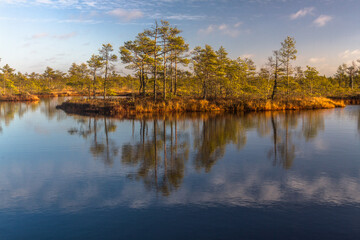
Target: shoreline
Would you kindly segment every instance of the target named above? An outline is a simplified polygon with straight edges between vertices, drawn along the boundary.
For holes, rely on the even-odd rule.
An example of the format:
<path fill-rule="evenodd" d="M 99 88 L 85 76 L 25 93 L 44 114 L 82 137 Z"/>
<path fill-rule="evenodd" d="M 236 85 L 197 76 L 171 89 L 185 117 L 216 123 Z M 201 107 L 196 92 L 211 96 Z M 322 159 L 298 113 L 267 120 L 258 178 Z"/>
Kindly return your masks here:
<path fill-rule="evenodd" d="M 0 95 L 0 102 L 38 102 L 40 99 L 37 95 L 33 95 L 27 94 L 25 95 Z"/>
<path fill-rule="evenodd" d="M 47 98 L 66 97 L 83 97 L 88 95 L 76 92 L 71 92 L 67 91 L 65 92 L 53 92 L 49 93 L 29 94 L 28 93 L 22 94 L 9 94 L 1 95 L 0 93 L 0 102 L 34 102 L 38 101 L 43 98 Z M 115 95 L 109 96 L 112 97 L 128 97 L 132 95 L 130 94 L 121 92 Z M 100 93 L 95 96 L 98 98 L 102 98 L 102 96 Z"/>
<path fill-rule="evenodd" d="M 274 101 L 262 99 L 215 99 L 211 100 L 193 99 L 176 99 L 165 101 L 159 101 L 155 103 L 149 99 L 137 99 L 133 102 L 132 99 L 109 99 L 105 101 L 100 99 L 75 99 L 67 101 L 55 107 L 71 114 L 114 117 L 124 117 L 139 114 L 175 113 L 208 112 L 228 112 L 232 113 L 243 112 L 278 111 L 291 110 L 307 110 L 322 109 L 341 108 L 346 106 L 342 101 L 338 101 L 327 98 L 322 98 L 314 97 L 312 98 L 295 98 L 287 100 L 274 100 Z"/>
<path fill-rule="evenodd" d="M 342 101 L 347 105 L 360 105 L 360 95 L 354 95 L 352 96 L 337 96 L 327 97 L 330 99 L 336 101 Z"/>

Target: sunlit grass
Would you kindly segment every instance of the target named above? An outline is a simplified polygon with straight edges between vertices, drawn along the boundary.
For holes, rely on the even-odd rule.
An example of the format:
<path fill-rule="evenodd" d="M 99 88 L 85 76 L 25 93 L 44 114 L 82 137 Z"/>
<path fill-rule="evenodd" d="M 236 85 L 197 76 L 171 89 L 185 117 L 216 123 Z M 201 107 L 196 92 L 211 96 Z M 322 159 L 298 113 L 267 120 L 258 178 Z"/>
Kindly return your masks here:
<path fill-rule="evenodd" d="M 345 107 L 344 101 L 337 101 L 321 97 L 309 97 L 307 98 L 297 98 L 274 100 L 274 101 L 263 99 L 215 99 L 211 100 L 195 99 L 183 99 L 179 98 L 165 101 L 160 100 L 155 102 L 150 98 L 128 99 L 109 99 L 105 101 L 102 99 L 74 99 L 62 104 L 60 108 L 73 113 L 94 114 L 107 115 L 111 116 L 128 114 L 151 113 L 178 112 L 236 112 L 259 111 L 297 110 L 314 109 L 326 109 L 340 107 Z"/>

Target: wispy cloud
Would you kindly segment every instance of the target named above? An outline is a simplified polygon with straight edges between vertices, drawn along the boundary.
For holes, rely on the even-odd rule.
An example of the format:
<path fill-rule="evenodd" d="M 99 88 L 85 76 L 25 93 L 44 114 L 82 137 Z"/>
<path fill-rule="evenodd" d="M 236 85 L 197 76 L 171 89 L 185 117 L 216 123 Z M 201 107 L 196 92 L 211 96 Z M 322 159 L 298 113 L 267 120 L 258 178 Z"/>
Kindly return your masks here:
<path fill-rule="evenodd" d="M 0 3 L 14 4 L 21 3 L 26 3 L 26 0 L 0 0 Z"/>
<path fill-rule="evenodd" d="M 180 14 L 176 15 L 164 16 L 163 18 L 171 20 L 197 20 L 205 18 L 203 17 L 205 16 L 195 15 L 191 15 Z"/>
<path fill-rule="evenodd" d="M 84 4 L 90 7 L 96 7 L 97 3 L 94 1 L 84 1 Z"/>
<path fill-rule="evenodd" d="M 309 62 L 313 64 L 325 62 L 326 60 L 326 58 L 322 58 L 312 57 L 314 58 L 310 58 L 309 61 Z"/>
<path fill-rule="evenodd" d="M 52 36 L 53 38 L 60 39 L 62 40 L 71 38 L 76 36 L 78 34 L 75 32 L 71 32 L 71 33 L 60 35 L 56 35 Z"/>
<path fill-rule="evenodd" d="M 198 30 L 200 31 L 197 32 L 202 35 L 207 35 L 215 32 L 219 32 L 225 35 L 227 35 L 231 37 L 236 37 L 241 33 L 240 29 L 239 29 L 242 24 L 242 22 L 238 22 L 232 25 L 225 24 L 217 25 L 209 25 L 207 28 Z"/>
<path fill-rule="evenodd" d="M 71 38 L 76 36 L 77 34 L 76 32 L 66 33 L 68 34 L 56 35 L 51 35 L 48 33 L 43 32 L 45 33 L 40 33 L 32 35 L 31 38 L 32 39 L 33 39 L 50 38 L 63 40 Z"/>
<path fill-rule="evenodd" d="M 247 58 L 249 59 L 255 56 L 252 54 L 244 54 L 240 56 L 240 57 L 244 59 Z"/>
<path fill-rule="evenodd" d="M 319 17 L 315 19 L 313 23 L 316 24 L 314 25 L 318 27 L 322 27 L 324 26 L 333 19 L 333 17 L 326 15 L 320 15 Z"/>
<path fill-rule="evenodd" d="M 307 7 L 309 8 L 304 8 L 295 13 L 290 15 L 290 19 L 294 20 L 299 18 L 304 17 L 307 15 L 312 14 L 315 8 L 313 7 Z"/>
<path fill-rule="evenodd" d="M 354 50 L 346 50 L 343 52 L 339 54 L 339 58 L 340 57 L 344 59 L 355 58 L 359 58 L 360 56 L 360 49 L 356 49 Z"/>
<path fill-rule="evenodd" d="M 48 33 L 40 33 L 32 35 L 32 37 L 30 38 L 34 39 L 38 39 L 48 37 Z"/>
<path fill-rule="evenodd" d="M 37 0 L 34 2 L 41 4 L 53 4 L 56 2 L 49 0 Z"/>
<path fill-rule="evenodd" d="M 126 9 L 136 9 L 141 8 L 148 9 L 152 9 L 160 5 L 165 1 L 153 0 L 128 0 L 124 1 L 114 0 L 0 0 L 0 3 L 15 5 L 30 6 L 39 6 L 39 5 L 51 8 L 62 8 L 83 10 L 94 9 L 108 11 L 119 8 Z M 171 1 L 167 1 L 169 2 L 165 2 L 167 5 L 171 5 L 175 2 Z"/>
<path fill-rule="evenodd" d="M 136 19 L 141 18 L 145 15 L 139 10 L 127 10 L 120 8 L 118 8 L 108 12 L 109 15 L 113 16 L 126 21 L 130 21 Z"/>

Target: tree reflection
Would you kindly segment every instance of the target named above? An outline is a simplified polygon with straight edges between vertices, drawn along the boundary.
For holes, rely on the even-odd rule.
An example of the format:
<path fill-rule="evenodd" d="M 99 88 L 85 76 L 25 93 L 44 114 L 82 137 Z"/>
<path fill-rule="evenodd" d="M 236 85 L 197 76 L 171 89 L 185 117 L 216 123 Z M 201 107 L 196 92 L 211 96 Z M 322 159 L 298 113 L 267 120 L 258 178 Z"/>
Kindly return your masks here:
<path fill-rule="evenodd" d="M 51 98 L 45 98 L 38 102 L 0 102 L 0 132 L 1 132 L 3 128 L 1 122 L 4 122 L 5 126 L 9 126 L 12 121 L 17 117 L 20 119 L 28 112 L 34 112 L 40 109 L 40 112 L 44 114 L 48 120 L 52 120 L 56 117 L 57 122 L 67 118 L 67 114 L 62 111 L 56 110 L 56 105 L 65 99 Z"/>
<path fill-rule="evenodd" d="M 224 156 L 227 144 L 235 144 L 238 150 L 240 150 L 245 146 L 247 138 L 246 137 L 246 133 L 243 121 L 234 115 L 226 115 L 217 117 L 205 118 L 201 120 L 202 122 L 201 131 L 199 127 L 200 125 L 197 121 L 194 125 L 194 147 L 196 152 L 195 157 L 194 165 L 197 170 L 203 169 L 207 172 L 209 172 L 214 164 L 221 158 Z"/>
<path fill-rule="evenodd" d="M 316 138 L 319 132 L 325 129 L 323 112 L 319 111 L 288 111 L 286 112 L 276 112 L 229 114 L 192 114 L 188 115 L 170 114 L 159 116 L 143 116 L 139 119 L 125 120 L 131 127 L 131 139 L 120 145 L 111 133 L 117 131 L 115 122 L 120 120 L 101 118 L 76 117 L 78 125 L 74 128 L 69 129 L 69 133 L 79 135 L 89 140 L 90 151 L 95 158 L 100 159 L 107 165 L 111 167 L 118 158 L 122 165 L 130 168 L 128 178 L 142 182 L 147 190 L 154 190 L 166 196 L 180 187 L 184 179 L 187 163 L 192 152 L 191 166 L 198 171 L 210 172 L 218 161 L 222 159 L 231 144 L 239 151 L 247 144 L 247 132 L 254 131 L 262 138 L 270 136 L 273 146 L 268 151 L 268 158 L 272 160 L 274 166 L 279 166 L 287 170 L 292 167 L 296 158 L 297 145 L 302 138 L 306 142 Z"/>
<path fill-rule="evenodd" d="M 135 173 L 129 175 L 129 177 L 138 180 L 142 180 L 148 189 L 155 189 L 164 195 L 168 195 L 174 190 L 180 187 L 184 174 L 185 168 L 185 164 L 189 156 L 189 137 L 187 133 L 178 134 L 178 123 L 177 119 L 168 119 L 164 118 L 163 120 L 155 119 L 148 121 L 144 119 L 140 121 L 140 130 L 139 139 L 134 142 L 123 145 L 122 150 L 122 163 L 136 168 Z M 147 129 L 152 128 L 150 131 Z"/>
<path fill-rule="evenodd" d="M 56 106 L 60 104 L 61 102 L 66 100 L 66 98 L 60 98 L 62 99 L 56 98 L 44 98 L 43 100 L 42 98 L 40 110 L 47 118 L 47 119 L 51 120 L 55 118 L 58 121 L 65 119 L 67 116 L 67 114 L 65 112 L 57 110 L 56 107 Z"/>
<path fill-rule="evenodd" d="M 324 116 L 324 112 L 319 110 L 317 111 L 307 111 L 302 114 L 303 120 L 303 127 L 302 125 L 303 137 L 304 135 L 306 141 L 312 140 L 312 139 L 316 138 L 319 132 L 320 131 L 324 131 L 325 129 Z"/>
<path fill-rule="evenodd" d="M 81 117 L 74 117 L 78 119 L 77 120 L 78 126 L 68 129 L 69 134 L 74 135 L 78 135 L 86 139 L 93 135 L 91 140 L 90 147 L 90 151 L 95 158 L 100 159 L 107 165 L 112 166 L 115 158 L 118 154 L 118 148 L 116 145 L 115 141 L 110 138 L 109 134 L 116 131 L 117 127 L 113 121 L 106 118 L 98 119 L 99 118 Z M 101 138 L 98 137 L 99 133 L 103 129 L 103 134 Z"/>
<path fill-rule="evenodd" d="M 276 113 L 272 113 L 270 118 L 272 129 L 272 134 L 273 148 L 269 152 L 268 156 L 273 159 L 273 165 L 280 165 L 285 169 L 289 169 L 292 167 L 295 156 L 296 145 L 293 142 L 293 135 L 291 130 L 297 126 L 296 116 L 294 113 L 286 112 L 282 115 Z"/>
<path fill-rule="evenodd" d="M 360 111 L 359 109 L 358 116 L 358 131 L 360 135 Z"/>
<path fill-rule="evenodd" d="M 290 129 L 288 128 L 296 127 L 297 125 L 297 118 L 294 117 L 294 114 L 289 114 L 291 113 L 287 112 L 285 114 L 284 122 L 285 128 L 282 132 L 283 137 L 280 139 L 284 139 L 278 143 L 278 147 L 280 155 L 280 163 L 284 169 L 289 169 L 292 167 L 294 159 L 295 159 L 295 150 L 296 148 L 294 143 L 293 142 L 292 133 Z"/>
<path fill-rule="evenodd" d="M 38 108 L 39 104 L 37 103 L 30 103 L 10 102 L 0 102 L 0 132 L 2 132 L 3 131 L 2 122 L 4 122 L 5 126 L 9 126 L 12 121 L 14 120 L 16 116 L 20 119 L 24 116 L 24 114 L 30 110 L 30 111 L 34 111 Z"/>
<path fill-rule="evenodd" d="M 291 111 L 282 113 L 276 112 L 272 112 L 270 118 L 271 125 L 272 129 L 272 136 L 273 148 L 269 151 L 268 156 L 273 159 L 273 164 L 281 166 L 285 169 L 290 169 L 293 165 L 294 161 L 296 157 L 296 145 L 294 142 L 295 136 L 298 136 L 299 138 L 304 137 L 305 141 L 309 141 L 316 138 L 319 132 L 325 130 L 324 116 L 324 112 L 320 111 L 314 111 L 292 112 Z M 302 119 L 301 135 L 296 133 L 300 133 L 298 126 L 299 119 Z"/>

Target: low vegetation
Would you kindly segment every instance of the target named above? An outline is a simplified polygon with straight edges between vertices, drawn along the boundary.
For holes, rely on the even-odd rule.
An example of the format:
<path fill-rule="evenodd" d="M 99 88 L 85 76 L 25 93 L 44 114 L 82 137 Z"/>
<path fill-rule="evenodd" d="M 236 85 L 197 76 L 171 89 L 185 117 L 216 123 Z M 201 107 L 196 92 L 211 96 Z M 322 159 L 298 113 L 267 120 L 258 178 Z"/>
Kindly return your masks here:
<path fill-rule="evenodd" d="M 138 34 L 135 39 L 124 43 L 116 54 L 111 44 L 103 44 L 98 53 L 92 55 L 86 63 L 73 63 L 66 73 L 49 67 L 41 74 L 36 73 L 24 74 L 17 72 L 7 64 L 0 69 L 0 84 L 1 100 L 21 101 L 36 98 L 28 96 L 86 96 L 87 100 L 72 102 L 78 105 L 83 103 L 96 109 L 114 105 L 114 111 L 148 112 L 169 111 L 252 111 L 294 109 L 307 109 L 336 107 L 343 104 L 331 100 L 342 100 L 346 103 L 360 103 L 360 68 L 355 60 L 350 66 L 343 64 L 339 67 L 335 75 L 331 77 L 320 75 L 316 68 L 311 66 L 304 68 L 291 65 L 297 57 L 296 40 L 289 36 L 280 44 L 280 48 L 275 50 L 265 65 L 258 70 L 251 58 L 240 58 L 232 59 L 228 57 L 228 52 L 221 46 L 217 51 L 208 45 L 195 47 L 191 52 L 189 46 L 181 35 L 181 30 L 164 21 L 160 24 L 156 23 L 151 27 Z M 115 65 L 118 60 L 134 74 L 125 76 L 115 72 Z M 110 96 L 117 95 L 132 96 L 131 100 L 111 100 Z M 103 97 L 103 102 L 99 100 L 89 100 L 98 98 Z"/>
<path fill-rule="evenodd" d="M 16 95 L 12 94 L 13 95 L 0 95 L 0 101 L 8 101 L 15 102 L 19 101 L 28 102 L 34 102 L 39 101 L 39 97 L 34 95 L 26 94 L 20 94 Z"/>
<path fill-rule="evenodd" d="M 345 107 L 344 103 L 341 101 L 336 101 L 325 98 L 317 97 L 307 98 L 283 100 L 277 100 L 245 99 L 211 99 L 207 100 L 201 99 L 184 99 L 178 98 L 167 101 L 159 101 L 155 102 L 151 99 L 138 99 L 134 100 L 126 98 L 109 100 L 105 101 L 98 99 L 76 99 L 65 102 L 57 108 L 64 110 L 69 113 L 77 113 L 87 115 L 125 116 L 141 113 L 153 113 L 176 112 L 214 112 L 218 111 L 231 112 L 262 111 L 291 110 L 314 109 L 320 109 L 340 107 Z"/>

